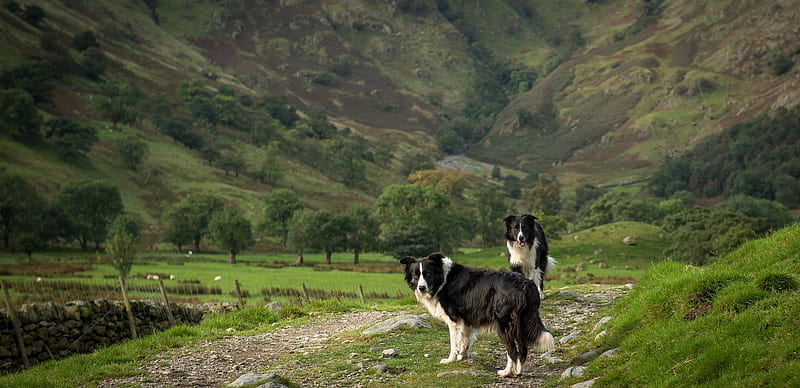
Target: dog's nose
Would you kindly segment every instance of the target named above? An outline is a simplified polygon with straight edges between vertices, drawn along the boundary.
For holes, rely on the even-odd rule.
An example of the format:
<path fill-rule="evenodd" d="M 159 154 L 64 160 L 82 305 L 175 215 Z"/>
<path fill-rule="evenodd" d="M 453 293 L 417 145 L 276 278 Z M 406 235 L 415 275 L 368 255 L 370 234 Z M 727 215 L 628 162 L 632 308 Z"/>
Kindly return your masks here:
<path fill-rule="evenodd" d="M 420 285 L 419 287 L 418 285 L 418 290 L 421 292 L 426 292 L 427 288 L 425 285 Z"/>

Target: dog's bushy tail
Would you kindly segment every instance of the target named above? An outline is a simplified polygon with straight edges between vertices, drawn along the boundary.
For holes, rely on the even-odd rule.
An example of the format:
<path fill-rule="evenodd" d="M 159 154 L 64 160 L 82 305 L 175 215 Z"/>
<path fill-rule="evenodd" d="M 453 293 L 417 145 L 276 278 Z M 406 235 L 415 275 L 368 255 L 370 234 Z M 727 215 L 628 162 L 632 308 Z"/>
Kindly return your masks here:
<path fill-rule="evenodd" d="M 552 351 L 555 347 L 555 343 L 553 335 L 545 330 L 543 330 L 538 333 L 537 339 L 533 342 L 533 346 L 536 351 L 543 352 Z"/>

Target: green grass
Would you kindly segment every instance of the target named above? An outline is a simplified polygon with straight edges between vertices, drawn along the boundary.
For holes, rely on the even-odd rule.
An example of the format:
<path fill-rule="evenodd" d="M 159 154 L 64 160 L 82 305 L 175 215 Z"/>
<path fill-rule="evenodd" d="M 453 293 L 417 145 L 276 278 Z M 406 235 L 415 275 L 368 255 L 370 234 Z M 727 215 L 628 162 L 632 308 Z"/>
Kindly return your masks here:
<path fill-rule="evenodd" d="M 554 270 L 548 273 L 547 288 L 554 288 L 583 283 L 605 283 L 616 284 L 635 283 L 651 265 L 663 260 L 662 252 L 670 243 L 667 237 L 662 237 L 659 227 L 637 222 L 619 222 L 565 235 L 560 240 L 548 239 L 549 253 L 559 262 Z M 471 252 L 453 257 L 456 261 L 462 264 L 499 270 L 508 268 L 507 260 L 504 254 L 506 250 L 505 245 Z M 637 245 L 633 246 L 624 245 L 622 241 L 627 236 L 636 237 Z M 601 263 L 606 264 L 608 268 L 600 268 Z M 584 265 L 586 269 L 580 270 L 579 265 Z"/>
<path fill-rule="evenodd" d="M 290 254 L 271 255 L 263 254 L 240 254 L 236 265 L 227 264 L 227 254 L 197 254 L 188 260 L 177 254 L 140 254 L 128 275 L 128 285 L 144 287 L 151 291 L 131 292 L 133 298 L 151 298 L 160 299 L 156 282 L 145 279 L 148 274 L 158 274 L 166 287 L 219 287 L 222 294 L 169 295 L 170 299 L 200 302 L 215 301 L 236 302 L 234 280 L 239 281 L 241 291 L 250 295 L 244 299 L 247 304 L 261 304 L 273 300 L 295 300 L 292 296 L 261 295 L 263 289 L 289 288 L 299 291 L 304 284 L 312 295 L 319 291 L 339 294 L 348 299 L 354 298 L 360 285 L 371 303 L 388 303 L 392 299 L 409 292 L 400 273 L 403 267 L 392 258 L 372 253 L 362 255 L 361 271 L 353 270 L 351 254 L 337 254 L 333 256 L 331 267 L 326 265 L 322 254 L 306 254 L 304 266 L 295 265 L 295 256 Z M 70 274 L 49 273 L 47 265 L 21 274 L 0 275 L 3 280 L 32 282 L 35 278 L 42 277 L 44 282 L 62 282 L 79 285 L 76 292 L 81 293 L 84 286 L 90 289 L 91 285 L 104 284 L 116 285 L 117 272 L 112 266 L 97 263 L 94 253 L 73 252 L 35 258 L 34 264 L 72 262 L 90 264 L 90 269 Z M 5 262 L 28 263 L 24 255 L 9 255 L 3 258 Z M 385 295 L 390 299 L 374 297 L 370 298 L 371 294 Z M 395 273 L 372 273 L 393 269 Z M 12 291 L 12 297 L 17 298 L 20 293 Z M 216 276 L 221 276 L 223 280 L 215 281 Z M 175 275 L 176 279 L 170 280 L 170 275 Z M 77 288 L 70 284 L 69 289 Z"/>
<path fill-rule="evenodd" d="M 663 262 L 652 267 L 632 292 L 617 303 L 611 315 L 615 316 L 608 329 L 611 334 L 602 341 L 601 349 L 620 348 L 617 357 L 594 360 L 587 371 L 588 377 L 600 377 L 595 386 L 800 386 L 800 295 L 797 291 L 797 281 L 800 276 L 800 224 L 779 231 L 768 237 L 750 242 L 720 261 L 705 267 L 694 267 L 672 262 Z"/>
<path fill-rule="evenodd" d="M 336 381 L 338 385 L 374 387 L 388 386 L 401 387 L 414 387 L 427 386 L 440 373 L 457 370 L 461 371 L 466 370 L 487 375 L 454 374 L 438 381 L 436 386 L 447 387 L 466 387 L 495 381 L 494 373 L 501 360 L 495 355 L 495 350 L 503 347 L 495 334 L 481 334 L 471 350 L 472 360 L 450 364 L 440 364 L 439 360 L 447 357 L 448 348 L 444 346 L 432 350 L 430 343 L 448 344 L 449 339 L 446 325 L 436 320 L 427 320 L 432 326 L 431 330 L 402 329 L 387 335 L 362 336 L 360 328 L 337 337 L 337 342 L 346 344 L 332 347 L 327 351 L 293 355 L 269 363 L 265 366 L 265 370 L 284 370 L 292 375 L 290 380 L 298 383 L 319 381 L 320 374 L 324 374 L 325 381 Z M 391 348 L 397 349 L 398 355 L 391 359 L 381 358 L 381 351 Z M 390 373 L 380 374 L 370 368 L 379 364 L 388 365 Z"/>

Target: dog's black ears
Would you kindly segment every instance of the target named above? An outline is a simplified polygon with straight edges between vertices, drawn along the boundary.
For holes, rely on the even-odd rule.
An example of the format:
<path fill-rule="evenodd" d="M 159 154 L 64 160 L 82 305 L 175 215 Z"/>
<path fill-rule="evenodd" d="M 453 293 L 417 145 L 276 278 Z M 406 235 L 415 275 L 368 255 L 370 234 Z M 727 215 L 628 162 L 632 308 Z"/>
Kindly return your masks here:
<path fill-rule="evenodd" d="M 406 265 L 413 264 L 415 261 L 416 263 L 416 258 L 411 256 L 407 256 L 400 259 L 400 263 Z"/>
<path fill-rule="evenodd" d="M 514 215 L 510 215 L 506 217 L 502 220 L 507 224 L 508 224 L 516 218 L 516 216 Z"/>
<path fill-rule="evenodd" d="M 537 217 L 530 214 L 525 214 L 521 217 L 531 217 L 535 220 L 539 219 Z"/>
<path fill-rule="evenodd" d="M 439 252 L 436 252 L 432 253 L 426 257 L 428 259 L 435 262 L 441 263 L 444 258 L 446 257 L 443 253 Z"/>

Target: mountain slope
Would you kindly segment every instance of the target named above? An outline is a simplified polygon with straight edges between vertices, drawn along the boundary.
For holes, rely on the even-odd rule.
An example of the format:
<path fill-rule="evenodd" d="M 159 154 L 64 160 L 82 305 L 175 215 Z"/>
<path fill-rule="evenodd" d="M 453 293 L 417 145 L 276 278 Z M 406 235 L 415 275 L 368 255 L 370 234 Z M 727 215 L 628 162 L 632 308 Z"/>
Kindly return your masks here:
<path fill-rule="evenodd" d="M 499 115 L 491 132 L 474 153 L 484 159 L 516 163 L 528 170 L 553 172 L 569 187 L 579 183 L 610 184 L 645 178 L 672 153 L 687 151 L 698 140 L 754 115 L 770 112 L 781 106 L 791 107 L 800 102 L 800 83 L 796 69 L 776 76 L 771 66 L 777 55 L 793 58 L 800 47 L 797 25 L 800 15 L 796 2 L 705 2 L 675 1 L 665 3 L 656 20 L 636 34 L 626 36 L 623 29 L 631 27 L 635 13 L 626 20 L 613 16 L 581 27 L 589 32 L 586 47 L 575 53 L 528 92 L 510 103 Z M 607 15 L 615 4 L 592 5 Z M 629 2 L 620 8 L 635 6 L 634 2 Z"/>
<path fill-rule="evenodd" d="M 670 2 L 623 0 L 538 2 L 522 0 L 482 1 L 412 1 L 322 0 L 128 1 L 37 0 L 21 6 L 39 5 L 47 15 L 37 27 L 7 9 L 0 10 L 0 68 L 4 71 L 35 57 L 55 63 L 55 85 L 52 102 L 38 105 L 45 117 L 68 116 L 101 128 L 101 141 L 86 161 L 64 164 L 47 144 L 26 144 L 3 138 L 2 170 L 20 173 L 52 196 L 64 182 L 91 176 L 106 177 L 122 187 L 126 203 L 148 223 L 158 224 L 164 210 L 180 197 L 197 190 L 212 190 L 256 217 L 260 197 L 274 187 L 206 165 L 199 154 L 158 133 L 150 115 L 162 103 L 174 111 L 183 109 L 177 88 L 184 80 L 200 79 L 209 92 L 230 86 L 238 97 L 283 96 L 307 117 L 321 112 L 367 154 L 387 145 L 394 152 L 387 164 L 366 161 L 367 184 L 354 188 L 338 183 L 329 173 L 282 144 L 280 165 L 288 172 L 283 186 L 295 189 L 308 206 L 339 211 L 354 202 L 370 203 L 387 184 L 405 182 L 406 160 L 421 154 L 441 159 L 434 138 L 443 128 L 463 120 L 465 107 L 493 103 L 480 94 L 480 86 L 489 84 L 508 101 L 493 121 L 491 115 L 467 122 L 468 156 L 516 170 L 518 175 L 547 171 L 556 174 L 566 189 L 586 183 L 606 185 L 645 180 L 670 155 L 688 150 L 695 142 L 729 125 L 800 101 L 797 66 L 777 75 L 772 65 L 778 56 L 796 62 L 800 9 L 794 0 Z M 142 120 L 124 129 L 150 144 L 149 171 L 162 171 L 157 180 L 143 172 L 133 174 L 123 169 L 112 147 L 120 133 L 107 131 L 108 122 L 97 111 L 93 102 L 100 83 L 73 72 L 81 56 L 69 47 L 71 38 L 83 31 L 93 31 L 109 61 L 103 80 L 134 83 L 146 94 Z M 242 158 L 248 170 L 259 168 L 265 148 L 252 142 L 245 130 L 220 126 L 206 130 L 224 153 Z M 535 78 L 530 91 L 508 79 L 517 73 Z M 50 49 L 52 41 L 65 48 L 65 55 Z"/>

